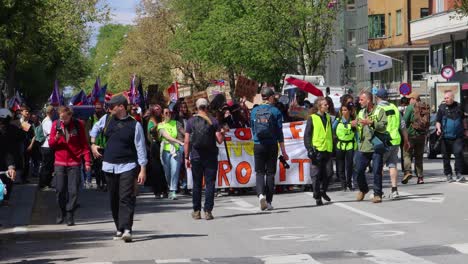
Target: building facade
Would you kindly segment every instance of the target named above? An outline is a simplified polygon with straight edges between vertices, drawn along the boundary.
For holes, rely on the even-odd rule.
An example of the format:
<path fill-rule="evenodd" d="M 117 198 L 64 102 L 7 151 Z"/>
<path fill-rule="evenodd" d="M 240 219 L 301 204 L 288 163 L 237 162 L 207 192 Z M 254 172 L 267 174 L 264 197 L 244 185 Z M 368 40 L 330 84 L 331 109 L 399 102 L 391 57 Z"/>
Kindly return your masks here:
<path fill-rule="evenodd" d="M 336 86 L 345 87 L 352 90 L 356 93 L 362 89 L 370 87 L 370 74 L 364 70 L 362 58 L 358 56 L 359 52 L 359 48 L 367 49 L 368 45 L 367 28 L 367 0 L 348 0 L 338 15 L 337 20 L 337 31 L 335 32 L 331 47 L 332 52 L 326 60 L 325 79 L 325 84 L 329 86 Z"/>
<path fill-rule="evenodd" d="M 369 50 L 389 56 L 393 58 L 393 68 L 377 73 L 373 73 L 372 80 L 374 86 L 387 88 L 392 96 L 396 98 L 400 96 L 398 89 L 402 82 L 410 83 L 415 91 L 419 92 L 424 97 L 429 97 L 429 92 L 424 79 L 425 75 L 429 70 L 429 42 L 426 40 L 411 40 L 411 32 L 410 21 L 418 19 L 430 15 L 429 0 L 368 0 L 368 24 Z"/>

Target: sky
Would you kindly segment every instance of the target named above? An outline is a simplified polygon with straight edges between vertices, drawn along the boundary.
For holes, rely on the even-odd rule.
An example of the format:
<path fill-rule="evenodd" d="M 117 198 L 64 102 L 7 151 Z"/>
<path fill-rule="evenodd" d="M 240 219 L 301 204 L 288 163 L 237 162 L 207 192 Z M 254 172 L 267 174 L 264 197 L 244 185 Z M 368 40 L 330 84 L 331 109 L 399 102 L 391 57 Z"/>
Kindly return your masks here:
<path fill-rule="evenodd" d="M 136 16 L 135 9 L 140 0 L 106 0 L 110 7 L 111 11 L 110 23 L 119 24 L 133 24 L 133 21 Z M 97 37 L 101 24 L 95 24 L 93 32 L 90 42 L 90 46 L 95 46 Z"/>

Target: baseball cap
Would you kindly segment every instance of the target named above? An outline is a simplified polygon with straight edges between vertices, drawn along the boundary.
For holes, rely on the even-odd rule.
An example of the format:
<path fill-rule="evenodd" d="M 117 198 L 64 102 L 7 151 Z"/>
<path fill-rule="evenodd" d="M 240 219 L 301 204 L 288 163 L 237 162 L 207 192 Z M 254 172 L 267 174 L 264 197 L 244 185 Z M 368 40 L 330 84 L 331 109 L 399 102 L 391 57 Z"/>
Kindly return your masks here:
<path fill-rule="evenodd" d="M 207 99 L 203 98 L 198 98 L 200 99 L 197 99 L 196 103 L 196 107 L 197 109 L 203 106 L 207 107 L 208 106 L 208 102 Z"/>
<path fill-rule="evenodd" d="M 410 98 L 419 99 L 420 96 L 419 93 L 415 92 L 413 92 L 406 97 L 409 98 L 412 99 Z"/>
<path fill-rule="evenodd" d="M 388 93 L 386 89 L 384 88 L 380 88 L 377 92 L 376 96 L 382 99 L 384 99 L 388 98 Z"/>
<path fill-rule="evenodd" d="M 128 104 L 127 98 L 125 96 L 121 95 L 115 95 L 109 100 L 108 104 L 111 105 L 119 105 L 121 104 L 127 106 Z"/>
<path fill-rule="evenodd" d="M 266 100 L 267 99 L 271 96 L 275 95 L 275 94 L 274 90 L 270 87 L 264 87 L 263 89 L 262 87 L 261 93 L 262 99 Z"/>

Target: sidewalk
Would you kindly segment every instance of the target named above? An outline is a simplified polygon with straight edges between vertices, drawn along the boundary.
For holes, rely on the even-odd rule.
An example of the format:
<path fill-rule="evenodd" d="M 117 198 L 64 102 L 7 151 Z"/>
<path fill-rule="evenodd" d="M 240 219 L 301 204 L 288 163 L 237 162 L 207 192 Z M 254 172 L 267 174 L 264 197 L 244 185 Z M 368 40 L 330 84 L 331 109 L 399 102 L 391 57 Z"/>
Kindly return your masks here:
<path fill-rule="evenodd" d="M 9 206 L 0 206 L 0 231 L 7 228 L 12 228 L 22 226 L 26 226 L 30 224 L 31 220 L 32 213 L 36 198 L 37 188 L 37 184 L 34 182 L 38 180 L 32 177 L 30 184 L 23 184 L 25 185 L 15 184 L 13 187 L 12 196 L 10 197 L 10 201 Z"/>

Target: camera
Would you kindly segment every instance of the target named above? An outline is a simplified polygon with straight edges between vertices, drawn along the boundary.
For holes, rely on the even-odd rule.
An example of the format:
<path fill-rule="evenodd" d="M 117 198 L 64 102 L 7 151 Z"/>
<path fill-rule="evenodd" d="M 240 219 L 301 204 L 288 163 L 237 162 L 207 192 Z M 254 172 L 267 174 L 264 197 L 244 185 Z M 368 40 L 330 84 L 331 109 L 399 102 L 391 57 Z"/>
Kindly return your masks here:
<path fill-rule="evenodd" d="M 280 155 L 278 159 L 279 159 L 279 160 L 283 165 L 285 169 L 289 169 L 290 167 L 290 166 L 286 161 L 282 155 Z"/>

